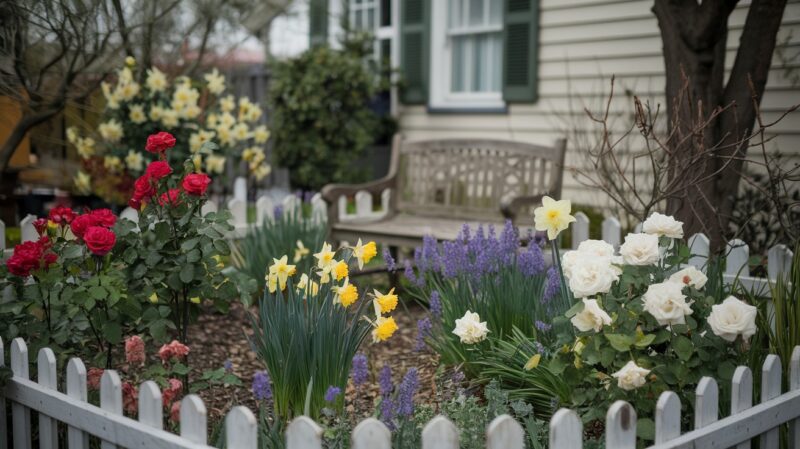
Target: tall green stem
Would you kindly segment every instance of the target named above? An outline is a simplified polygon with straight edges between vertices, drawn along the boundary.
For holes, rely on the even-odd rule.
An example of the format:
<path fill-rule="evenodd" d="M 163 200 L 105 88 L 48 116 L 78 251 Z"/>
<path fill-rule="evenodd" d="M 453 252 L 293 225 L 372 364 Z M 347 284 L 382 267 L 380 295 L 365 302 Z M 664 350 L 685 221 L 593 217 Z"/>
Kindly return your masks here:
<path fill-rule="evenodd" d="M 550 240 L 552 251 L 553 263 L 555 267 L 557 267 L 559 273 L 561 284 L 560 290 L 565 306 L 568 308 L 572 306 L 572 301 L 568 290 L 568 286 L 564 275 L 563 270 L 560 259 L 558 240 L 554 239 Z"/>

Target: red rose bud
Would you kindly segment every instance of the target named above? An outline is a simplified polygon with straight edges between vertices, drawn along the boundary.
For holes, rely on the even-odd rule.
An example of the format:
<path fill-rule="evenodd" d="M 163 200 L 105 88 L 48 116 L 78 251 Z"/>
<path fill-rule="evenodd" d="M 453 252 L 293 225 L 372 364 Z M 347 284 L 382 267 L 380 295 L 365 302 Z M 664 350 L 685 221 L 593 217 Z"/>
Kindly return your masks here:
<path fill-rule="evenodd" d="M 103 256 L 112 250 L 116 242 L 116 237 L 114 233 L 106 228 L 99 226 L 91 226 L 86 230 L 83 239 L 89 249 L 94 255 Z"/>
<path fill-rule="evenodd" d="M 155 161 L 150 163 L 146 169 L 145 174 L 155 180 L 159 180 L 167 176 L 173 172 L 169 164 L 165 161 Z"/>
<path fill-rule="evenodd" d="M 159 204 L 162 206 L 170 205 L 173 206 L 178 206 L 180 203 L 180 193 L 181 193 L 180 189 L 174 188 L 176 189 L 170 189 L 169 191 L 162 194 L 159 200 Z"/>
<path fill-rule="evenodd" d="M 164 153 L 168 149 L 174 147 L 176 140 L 172 134 L 163 131 L 156 134 L 150 135 L 147 140 L 145 148 L 147 152 L 156 153 Z"/>
<path fill-rule="evenodd" d="M 60 225 L 64 225 L 68 224 L 75 218 L 75 214 L 71 208 L 67 207 L 60 206 L 56 206 L 50 211 L 48 219 Z"/>
<path fill-rule="evenodd" d="M 40 236 L 44 235 L 46 232 L 48 220 L 45 218 L 39 218 L 33 222 L 33 225 L 37 232 Z"/>
<path fill-rule="evenodd" d="M 202 173 L 200 174 L 189 174 L 183 179 L 182 184 L 183 189 L 187 194 L 195 196 L 200 196 L 204 195 L 211 180 L 207 175 Z"/>
<path fill-rule="evenodd" d="M 141 200 L 133 198 L 128 201 L 128 206 L 136 210 L 140 210 L 142 204 Z"/>
<path fill-rule="evenodd" d="M 117 218 L 110 209 L 102 208 L 100 209 L 95 209 L 89 213 L 90 217 L 94 220 L 94 224 L 98 226 L 103 226 L 109 228 L 113 227 L 117 220 Z"/>

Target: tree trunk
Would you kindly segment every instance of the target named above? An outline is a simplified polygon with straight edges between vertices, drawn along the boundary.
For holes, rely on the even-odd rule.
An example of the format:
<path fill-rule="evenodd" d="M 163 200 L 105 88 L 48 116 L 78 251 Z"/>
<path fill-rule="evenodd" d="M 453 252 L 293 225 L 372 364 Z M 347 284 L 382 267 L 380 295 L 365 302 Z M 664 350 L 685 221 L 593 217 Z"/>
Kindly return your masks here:
<path fill-rule="evenodd" d="M 9 165 L 11 159 L 16 149 L 24 139 L 28 131 L 35 126 L 44 122 L 57 114 L 62 109 L 50 109 L 31 114 L 24 115 L 15 126 L 8 138 L 4 141 L 0 147 L 0 180 L 1 180 Z"/>
<path fill-rule="evenodd" d="M 741 142 L 752 128 L 755 118 L 755 107 L 752 103 L 748 77 L 753 76 L 757 102 L 762 96 L 781 19 L 786 0 L 754 0 L 750 8 L 735 63 L 728 84 L 724 85 L 725 51 L 729 17 L 738 0 L 705 0 L 699 4 L 696 0 L 656 0 L 653 8 L 661 31 L 666 72 L 666 94 L 668 118 L 669 182 L 677 182 L 678 190 L 667 202 L 667 211 L 683 222 L 686 235 L 702 232 L 710 237 L 713 247 L 718 249 L 722 246 L 741 175 L 742 161 L 731 161 L 731 156 L 742 157 L 746 155 L 747 143 Z"/>

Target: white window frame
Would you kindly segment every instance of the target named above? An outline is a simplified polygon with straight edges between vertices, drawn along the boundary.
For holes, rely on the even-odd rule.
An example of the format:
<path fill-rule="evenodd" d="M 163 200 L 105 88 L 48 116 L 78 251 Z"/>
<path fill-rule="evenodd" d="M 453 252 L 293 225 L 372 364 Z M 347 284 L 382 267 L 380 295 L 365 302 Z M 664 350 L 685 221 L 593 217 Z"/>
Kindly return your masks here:
<path fill-rule="evenodd" d="M 452 92 L 452 85 L 452 36 L 464 34 L 472 34 L 478 31 L 502 31 L 502 24 L 495 26 L 473 27 L 463 30 L 449 30 L 448 17 L 449 2 L 445 0 L 432 1 L 431 16 L 430 69 L 430 93 L 429 104 L 430 108 L 453 109 L 504 109 L 506 105 L 502 97 L 502 78 L 499 92 Z M 471 53 L 466 56 L 471 59 Z"/>

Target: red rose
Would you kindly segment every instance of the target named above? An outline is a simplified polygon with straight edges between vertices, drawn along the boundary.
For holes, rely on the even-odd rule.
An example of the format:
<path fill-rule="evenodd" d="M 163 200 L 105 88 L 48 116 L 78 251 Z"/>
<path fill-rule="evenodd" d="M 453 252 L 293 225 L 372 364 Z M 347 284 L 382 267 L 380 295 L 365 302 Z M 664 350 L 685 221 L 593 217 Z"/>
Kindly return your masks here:
<path fill-rule="evenodd" d="M 173 172 L 169 164 L 165 161 L 152 161 L 146 169 L 145 174 L 156 180 L 162 179 Z"/>
<path fill-rule="evenodd" d="M 95 221 L 91 214 L 84 214 L 76 217 L 72 222 L 70 226 L 73 234 L 80 239 L 82 239 L 85 233 L 88 228 L 95 225 Z"/>
<path fill-rule="evenodd" d="M 133 200 L 138 200 L 140 203 L 142 200 L 146 200 L 156 194 L 155 181 L 146 174 L 140 177 L 135 181 L 134 185 L 134 189 Z"/>
<path fill-rule="evenodd" d="M 168 380 L 169 385 L 168 388 L 164 389 L 162 393 L 162 399 L 164 407 L 168 407 L 174 400 L 178 398 L 182 391 L 182 383 L 179 379 L 172 378 Z"/>
<path fill-rule="evenodd" d="M 169 205 L 174 206 L 178 206 L 180 203 L 180 193 L 181 193 L 180 189 L 174 188 L 176 189 L 170 189 L 169 191 L 162 194 L 159 200 L 159 204 L 163 206 Z"/>
<path fill-rule="evenodd" d="M 103 208 L 101 209 L 95 209 L 89 213 L 90 217 L 94 220 L 95 225 L 99 226 L 103 226 L 109 228 L 113 227 L 116 222 L 117 218 L 114 214 L 110 209 Z"/>
<path fill-rule="evenodd" d="M 138 396 L 137 389 L 131 383 L 127 382 L 123 382 L 122 385 L 123 407 L 124 411 L 130 414 L 135 414 L 138 409 Z"/>
<path fill-rule="evenodd" d="M 142 204 L 141 200 L 133 198 L 128 201 L 128 206 L 136 210 L 140 210 Z"/>
<path fill-rule="evenodd" d="M 5 262 L 10 273 L 16 276 L 23 277 L 29 276 L 32 271 L 42 268 L 46 269 L 51 265 L 57 261 L 57 255 L 53 253 L 46 253 L 52 244 L 47 237 L 42 237 L 38 242 L 30 241 L 21 243 L 15 247 L 12 256 Z"/>
<path fill-rule="evenodd" d="M 33 225 L 37 232 L 40 236 L 44 235 L 46 232 L 48 221 L 47 219 L 43 218 L 39 218 L 33 222 Z"/>
<path fill-rule="evenodd" d="M 180 416 L 181 402 L 177 401 L 172 404 L 172 405 L 170 409 L 170 420 L 175 423 L 179 423 L 180 421 Z"/>
<path fill-rule="evenodd" d="M 172 134 L 163 131 L 156 134 L 150 135 L 147 140 L 145 148 L 147 152 L 156 153 L 164 153 L 168 149 L 174 147 L 176 140 Z"/>
<path fill-rule="evenodd" d="M 58 224 L 64 225 L 70 223 L 74 219 L 75 215 L 74 211 L 70 207 L 57 206 L 50 210 L 48 219 Z"/>
<path fill-rule="evenodd" d="M 96 255 L 101 256 L 105 255 L 113 249 L 116 241 L 116 237 L 114 233 L 108 229 L 100 226 L 90 226 L 84 234 L 83 239 L 86 245 L 91 252 Z"/>
<path fill-rule="evenodd" d="M 200 196 L 204 195 L 211 180 L 206 174 L 190 174 L 185 176 L 182 182 L 183 189 L 188 195 Z"/>
<path fill-rule="evenodd" d="M 93 367 L 88 370 L 87 375 L 87 382 L 89 389 L 94 390 L 99 390 L 101 382 L 102 377 L 104 373 L 104 369 L 98 368 Z"/>

